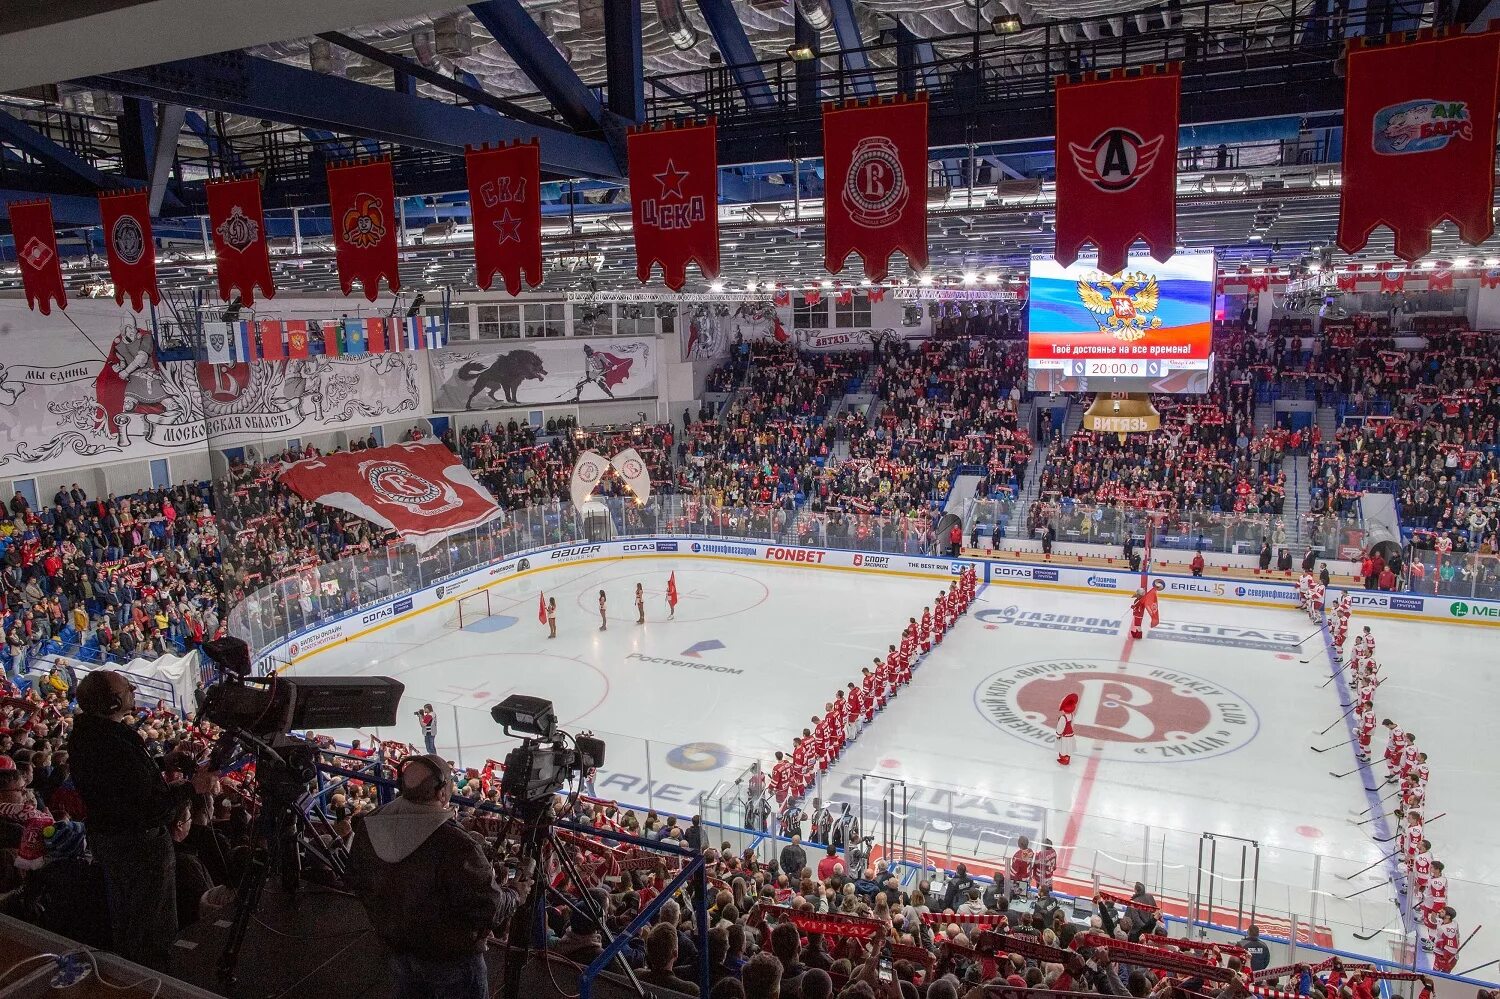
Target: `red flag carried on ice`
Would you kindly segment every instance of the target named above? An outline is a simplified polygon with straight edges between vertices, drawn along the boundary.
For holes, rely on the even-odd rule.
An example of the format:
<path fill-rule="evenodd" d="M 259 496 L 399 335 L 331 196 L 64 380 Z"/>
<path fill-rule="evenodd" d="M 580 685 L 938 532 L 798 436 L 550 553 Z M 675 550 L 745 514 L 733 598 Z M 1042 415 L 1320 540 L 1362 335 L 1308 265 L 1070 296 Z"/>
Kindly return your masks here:
<path fill-rule="evenodd" d="M 670 607 L 675 611 L 675 607 L 678 602 L 678 593 L 675 581 L 675 570 L 669 576 L 667 588 L 667 601 Z"/>
<path fill-rule="evenodd" d="M 547 624 L 547 616 L 545 598 L 543 593 L 539 591 L 539 601 L 538 614 L 539 622 L 543 624 Z"/>

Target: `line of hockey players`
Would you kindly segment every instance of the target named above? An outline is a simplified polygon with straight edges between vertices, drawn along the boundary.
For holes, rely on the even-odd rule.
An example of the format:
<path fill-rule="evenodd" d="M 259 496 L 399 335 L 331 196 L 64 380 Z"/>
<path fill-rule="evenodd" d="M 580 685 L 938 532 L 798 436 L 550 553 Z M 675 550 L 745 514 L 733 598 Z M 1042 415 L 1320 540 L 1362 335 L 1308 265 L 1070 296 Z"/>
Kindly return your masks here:
<path fill-rule="evenodd" d="M 1385 785 L 1396 785 L 1391 793 L 1399 800 L 1391 814 L 1397 819 L 1397 853 L 1400 868 L 1399 893 L 1410 898 L 1413 913 L 1420 917 L 1423 948 L 1433 954 L 1434 969 L 1448 974 L 1453 970 L 1461 943 L 1455 910 L 1448 903 L 1448 885 L 1443 863 L 1432 858 L 1432 844 L 1425 836 L 1424 819 L 1430 770 L 1427 754 L 1417 748 L 1415 736 L 1387 717 L 1378 724 L 1389 732 L 1383 756 L 1386 769 Z M 1377 727 L 1374 703 L 1375 690 L 1382 684 L 1374 634 L 1366 624 L 1354 638 L 1352 657 L 1346 665 L 1343 659 L 1353 601 L 1346 591 L 1333 603 L 1331 624 L 1336 671 L 1348 670 L 1357 713 L 1357 759 L 1362 765 L 1372 762 L 1371 744 Z M 1309 589 L 1309 613 L 1321 615 L 1321 584 Z"/>
<path fill-rule="evenodd" d="M 835 692 L 820 715 L 814 715 L 800 736 L 794 738 L 790 752 L 777 751 L 770 775 L 770 790 L 783 830 L 798 831 L 801 823 L 800 801 L 838 759 L 844 750 L 912 678 L 914 669 L 966 611 L 975 596 L 978 576 L 971 565 L 938 594 L 932 605 L 923 608 L 920 618 L 910 617 L 898 644 L 890 645 L 885 657 L 875 656 L 872 665 L 862 668 L 860 679 Z M 759 765 L 754 763 L 747 793 L 747 813 L 752 827 L 763 828 L 771 807 L 759 774 Z M 813 840 L 827 842 L 819 837 L 820 827 L 828 824 L 821 808 L 814 807 Z"/>

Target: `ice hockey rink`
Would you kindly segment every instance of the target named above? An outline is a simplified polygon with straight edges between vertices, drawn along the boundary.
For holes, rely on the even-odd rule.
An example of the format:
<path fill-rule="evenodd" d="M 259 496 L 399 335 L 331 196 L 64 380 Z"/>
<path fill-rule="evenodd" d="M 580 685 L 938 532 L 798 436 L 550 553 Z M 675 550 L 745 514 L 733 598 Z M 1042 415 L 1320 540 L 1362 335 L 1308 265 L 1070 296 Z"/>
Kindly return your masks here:
<path fill-rule="evenodd" d="M 1357 770 L 1343 709 L 1344 678 L 1332 683 L 1324 634 L 1299 611 L 1164 596 L 1162 625 L 1138 642 L 1128 640 L 1128 594 L 1064 592 L 992 583 L 916 672 L 913 682 L 862 732 L 818 789 L 826 802 L 851 804 L 874 835 L 883 796 L 904 819 L 907 853 L 1000 863 L 1020 835 L 1051 839 L 1060 852 L 1065 890 L 1144 882 L 1163 899 L 1193 897 L 1231 926 L 1254 909 L 1267 932 L 1285 929 L 1284 914 L 1296 914 L 1302 938 L 1370 954 L 1389 955 L 1403 927 L 1389 883 L 1392 819 L 1357 824 L 1382 794 L 1384 729 L 1377 730 L 1373 770 Z M 549 698 L 567 732 L 592 731 L 609 745 L 593 789 L 598 797 L 679 814 L 733 814 L 734 781 L 755 758 L 767 767 L 832 696 L 890 643 L 936 592 L 937 580 L 740 561 L 654 558 L 606 561 L 533 573 L 491 588 L 487 602 L 468 598 L 462 630 L 450 604 L 304 657 L 295 673 L 390 675 L 407 685 L 398 727 L 365 735 L 421 744 L 414 712 L 426 701 L 438 708 L 438 750 L 464 767 L 479 768 L 514 745 L 489 718 L 489 707 L 513 692 Z M 1500 821 L 1500 770 L 1480 746 L 1500 696 L 1500 664 L 1492 628 L 1402 622 L 1355 614 L 1352 627 L 1372 626 L 1385 680 L 1376 709 L 1416 734 L 1431 763 L 1427 834 L 1450 879 L 1450 896 L 1465 933 L 1484 923 L 1471 952 L 1489 953 L 1500 930 L 1500 861 L 1483 844 Z M 1057 766 L 1050 735 L 1058 701 L 1069 690 L 1081 693 L 1078 748 L 1070 768 Z M 558 638 L 538 621 L 538 594 L 557 600 Z M 636 625 L 635 583 L 644 584 L 648 624 Z M 670 620 L 664 592 L 674 573 L 680 601 Z M 608 628 L 600 630 L 599 590 L 607 595 Z"/>

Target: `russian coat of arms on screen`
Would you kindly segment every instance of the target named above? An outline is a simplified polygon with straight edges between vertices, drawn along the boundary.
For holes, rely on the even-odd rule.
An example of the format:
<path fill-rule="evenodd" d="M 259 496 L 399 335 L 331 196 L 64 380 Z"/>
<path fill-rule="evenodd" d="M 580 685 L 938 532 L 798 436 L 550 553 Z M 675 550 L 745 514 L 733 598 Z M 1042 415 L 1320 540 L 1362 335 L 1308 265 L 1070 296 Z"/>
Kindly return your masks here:
<path fill-rule="evenodd" d="M 1094 314 L 1094 320 L 1101 332 L 1107 332 L 1120 341 L 1131 342 L 1141 339 L 1150 330 L 1162 326 L 1162 318 L 1152 315 L 1158 308 L 1160 296 L 1156 277 L 1142 272 L 1120 274 L 1114 277 L 1098 274 L 1079 280 L 1077 289 L 1080 301 L 1088 311 Z"/>

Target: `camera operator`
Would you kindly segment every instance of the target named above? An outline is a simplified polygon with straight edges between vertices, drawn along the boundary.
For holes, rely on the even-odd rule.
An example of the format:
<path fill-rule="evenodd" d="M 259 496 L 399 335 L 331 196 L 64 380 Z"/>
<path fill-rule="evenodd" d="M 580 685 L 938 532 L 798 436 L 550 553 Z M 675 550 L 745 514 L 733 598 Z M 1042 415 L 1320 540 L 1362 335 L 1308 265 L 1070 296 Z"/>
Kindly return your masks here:
<path fill-rule="evenodd" d="M 424 742 L 426 753 L 430 755 L 436 755 L 436 737 L 437 729 L 435 712 L 432 704 L 428 703 L 414 713 L 419 723 Z"/>
<path fill-rule="evenodd" d="M 173 789 L 147 751 L 143 740 L 130 723 L 136 709 L 134 688 L 122 673 L 98 669 L 80 680 L 76 694 L 79 710 L 68 744 L 73 780 L 85 806 L 87 839 L 105 875 L 114 949 L 123 957 L 165 971 L 177 929 L 174 843 L 168 827 L 187 788 Z M 209 793 L 217 775 L 204 770 L 192 773 L 191 787 L 199 793 Z M 164 767 L 185 769 L 176 753 L 163 759 Z"/>
<path fill-rule="evenodd" d="M 450 765 L 435 755 L 420 755 L 404 760 L 398 779 L 400 797 L 355 822 L 348 881 L 361 900 L 376 931 L 390 950 L 396 999 L 415 999 L 440 995 L 450 999 L 486 999 L 490 988 L 484 954 L 491 930 L 505 927 L 530 891 L 530 872 L 524 872 L 501 889 L 480 840 L 462 828 L 448 803 L 454 789 Z"/>

